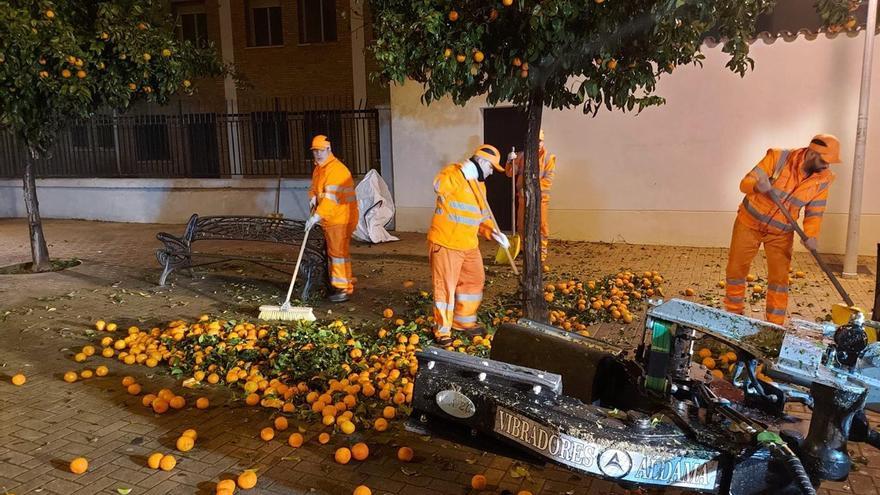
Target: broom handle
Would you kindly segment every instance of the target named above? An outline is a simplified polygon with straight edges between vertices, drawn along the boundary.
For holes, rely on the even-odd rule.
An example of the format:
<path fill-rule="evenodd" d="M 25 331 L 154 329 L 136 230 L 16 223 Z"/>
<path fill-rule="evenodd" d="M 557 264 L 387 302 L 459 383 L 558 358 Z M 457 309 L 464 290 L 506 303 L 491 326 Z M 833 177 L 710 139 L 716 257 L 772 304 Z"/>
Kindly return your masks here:
<path fill-rule="evenodd" d="M 516 235 L 516 172 L 516 165 L 515 160 L 511 164 L 512 179 L 511 184 L 512 200 L 512 228 L 511 235 Z M 515 153 L 515 147 L 512 147 L 512 152 Z"/>
<path fill-rule="evenodd" d="M 808 249 L 817 263 L 829 279 L 837 291 L 849 307 L 854 306 L 854 302 L 846 291 L 842 286 L 837 278 L 821 258 L 816 250 Z M 804 242 L 809 238 L 800 227 L 787 208 L 783 206 L 780 200 L 771 190 L 768 194 L 774 203 L 787 219 L 789 223 Z"/>
<path fill-rule="evenodd" d="M 499 228 L 493 213 L 489 204 L 482 192 L 477 187 L 477 191 L 475 193 L 483 202 L 485 204 L 488 211 L 491 219 L 496 228 Z M 505 252 L 510 265 L 515 275 L 519 276 L 519 272 L 509 251 L 509 247 L 504 247 Z M 470 181 L 468 181 L 469 185 L 473 192 L 473 186 L 470 186 Z"/>
<path fill-rule="evenodd" d="M 306 245 L 310 229 L 306 229 L 304 235 L 304 236 L 299 253 L 291 281 L 289 287 L 287 294 L 286 299 L 284 304 L 289 304 L 291 299 L 292 293 L 298 273 Z"/>

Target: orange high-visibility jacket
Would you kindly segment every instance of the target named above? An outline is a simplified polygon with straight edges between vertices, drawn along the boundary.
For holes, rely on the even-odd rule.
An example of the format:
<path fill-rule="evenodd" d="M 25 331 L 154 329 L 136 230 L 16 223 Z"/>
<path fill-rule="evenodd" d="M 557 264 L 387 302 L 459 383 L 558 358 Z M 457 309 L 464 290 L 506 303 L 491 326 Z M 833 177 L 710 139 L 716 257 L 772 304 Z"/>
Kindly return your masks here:
<path fill-rule="evenodd" d="M 776 195 L 789 210 L 793 218 L 798 219 L 801 208 L 805 208 L 803 228 L 808 237 L 818 237 L 830 187 L 836 176 L 828 169 L 805 177 L 802 167 L 807 148 L 794 150 L 769 149 L 765 157 L 741 180 L 740 189 L 746 195 L 738 211 L 738 220 L 755 229 L 775 233 L 791 232 L 793 228 L 789 225 L 786 218 L 769 197 L 756 191 L 755 186 L 760 177 L 765 176 L 769 178 L 773 187 L 771 193 Z"/>
<path fill-rule="evenodd" d="M 546 147 L 539 150 L 538 161 L 539 159 L 539 171 L 540 187 L 543 199 L 549 198 L 549 194 L 555 174 L 556 162 L 556 156 L 547 152 Z M 520 154 L 517 159 L 507 164 L 505 168 L 505 174 L 509 177 L 513 177 L 513 167 L 516 166 L 517 176 L 517 189 L 521 192 L 524 186 L 524 155 Z"/>
<path fill-rule="evenodd" d="M 317 197 L 316 213 L 321 217 L 323 225 L 338 225 L 355 224 L 358 220 L 358 209 L 352 175 L 349 170 L 344 164 L 331 154 L 325 163 L 315 167 L 309 192 L 309 198 Z"/>
<path fill-rule="evenodd" d="M 478 235 L 482 234 L 485 238 L 490 239 L 495 226 L 490 217 L 488 206 L 484 201 L 486 195 L 485 184 L 476 180 L 466 180 L 461 170 L 461 164 L 450 164 L 439 172 L 433 184 L 437 196 L 435 209 L 428 235 L 428 241 L 455 250 L 470 250 L 478 247 Z"/>

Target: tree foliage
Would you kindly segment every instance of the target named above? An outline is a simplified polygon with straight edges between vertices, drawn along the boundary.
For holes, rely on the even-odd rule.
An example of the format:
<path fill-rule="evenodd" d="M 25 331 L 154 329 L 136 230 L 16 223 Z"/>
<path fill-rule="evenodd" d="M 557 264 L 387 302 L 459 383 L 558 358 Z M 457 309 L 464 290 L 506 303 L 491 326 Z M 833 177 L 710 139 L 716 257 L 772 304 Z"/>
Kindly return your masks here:
<path fill-rule="evenodd" d="M 496 1 L 472 0 L 372 0 L 377 36 L 372 47 L 382 68 L 380 76 L 387 81 L 402 82 L 408 77 L 425 84 L 424 101 L 429 102 L 448 95 L 459 104 L 484 93 L 490 105 L 503 101 L 525 106 L 536 87 L 543 88 L 544 105 L 555 109 L 582 105 L 586 112 L 596 113 L 600 108 L 632 110 L 665 103 L 655 91 L 658 78 L 682 65 L 702 62 L 701 42 L 710 34 L 722 40 L 722 49 L 729 57 L 726 67 L 742 76 L 752 65 L 748 43 L 754 35 L 758 16 L 773 9 L 776 0 L 510 0 Z M 819 0 L 816 4 L 826 21 L 840 23 L 848 21 L 852 0 Z"/>
<path fill-rule="evenodd" d="M 175 34 L 173 20 L 158 0 L 12 0 L 0 2 L 0 125 L 12 128 L 37 156 L 45 155 L 51 148 L 55 135 L 69 120 L 88 117 L 99 110 L 124 109 L 139 100 L 162 103 L 175 93 L 193 91 L 192 80 L 197 76 L 221 74 L 225 70 L 211 46 L 203 49 L 179 40 Z"/>

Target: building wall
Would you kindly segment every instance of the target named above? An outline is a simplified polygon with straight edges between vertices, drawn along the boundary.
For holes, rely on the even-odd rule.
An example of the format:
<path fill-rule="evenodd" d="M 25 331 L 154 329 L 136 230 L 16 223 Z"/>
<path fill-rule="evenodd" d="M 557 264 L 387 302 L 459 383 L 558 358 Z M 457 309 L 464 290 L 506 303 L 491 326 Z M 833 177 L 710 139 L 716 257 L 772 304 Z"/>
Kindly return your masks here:
<path fill-rule="evenodd" d="M 757 66 L 743 79 L 723 68 L 727 59 L 718 46 L 705 46 L 705 67 L 683 67 L 660 81 L 657 92 L 668 100 L 665 106 L 646 110 L 639 115 L 602 110 L 595 119 L 584 115 L 579 108 L 561 111 L 545 109 L 543 124 L 548 148 L 559 157 L 551 202 L 550 221 L 552 238 L 577 240 L 705 246 L 727 246 L 735 213 L 742 196 L 737 187 L 740 180 L 763 156 L 769 147 L 805 147 L 814 133 L 834 133 L 841 139 L 844 164 L 836 166 L 837 180 L 832 188 L 819 247 L 825 252 L 844 252 L 857 114 L 863 37 L 822 37 L 812 40 L 756 42 L 750 47 Z M 484 100 L 475 99 L 462 108 L 445 99 L 426 107 L 420 103 L 421 87 L 414 81 L 392 89 L 394 172 L 398 230 L 426 231 L 434 202 L 431 186 L 433 176 L 443 165 L 466 158 L 471 150 L 482 141 Z M 860 252 L 873 255 L 880 237 L 880 195 L 873 191 L 880 185 L 880 126 L 875 122 L 869 129 Z M 871 117 L 880 119 L 880 99 L 874 95 Z M 873 85 L 880 88 L 880 71 L 874 70 Z M 876 53 L 875 66 L 880 65 L 880 53 Z"/>
<path fill-rule="evenodd" d="M 274 211 L 277 181 L 272 179 L 42 179 L 36 181 L 42 218 L 77 219 L 142 223 L 185 223 L 194 212 L 203 215 L 265 215 Z M 302 220 L 307 219 L 309 179 L 286 179 L 282 181 L 279 210 L 288 218 Z M 20 180 L 0 180 L 0 218 L 26 216 Z"/>

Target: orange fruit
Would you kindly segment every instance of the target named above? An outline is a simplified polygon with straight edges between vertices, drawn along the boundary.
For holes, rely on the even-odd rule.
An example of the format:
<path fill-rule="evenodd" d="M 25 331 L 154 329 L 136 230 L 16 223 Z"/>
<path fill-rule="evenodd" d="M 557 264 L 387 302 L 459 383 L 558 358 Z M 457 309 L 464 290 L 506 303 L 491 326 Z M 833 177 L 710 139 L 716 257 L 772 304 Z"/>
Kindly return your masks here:
<path fill-rule="evenodd" d="M 388 424 L 387 420 L 383 418 L 377 418 L 374 423 L 374 429 L 379 432 L 382 432 L 387 430 L 389 425 Z"/>
<path fill-rule="evenodd" d="M 107 331 L 110 332 L 114 332 L 116 331 L 118 327 L 116 323 L 107 323 L 106 328 Z"/>
<path fill-rule="evenodd" d="M 12 377 L 11 381 L 13 385 L 17 386 L 21 386 L 22 385 L 26 382 L 26 378 L 25 375 L 21 374 L 17 374 Z"/>
<path fill-rule="evenodd" d="M 753 274 L 747 274 L 746 279 L 747 282 L 754 282 L 756 279 L 757 281 L 757 276 Z"/>
<path fill-rule="evenodd" d="M 362 461 L 366 459 L 369 455 L 369 448 L 367 444 L 362 442 L 359 442 L 352 446 L 351 450 L 352 456 L 355 460 Z"/>
<path fill-rule="evenodd" d="M 410 280 L 407 280 L 403 282 L 403 287 L 406 288 L 411 288 L 415 285 L 414 281 Z M 450 53 L 451 55 L 451 50 Z"/>
<path fill-rule="evenodd" d="M 459 17 L 459 15 L 457 11 L 453 10 L 451 10 L 448 15 L 448 19 L 453 22 L 457 21 Z"/>
<path fill-rule="evenodd" d="M 712 371 L 711 369 L 711 374 L 714 378 L 719 380 L 724 378 L 724 375 L 722 371 L 717 369 L 713 369 Z"/>
<path fill-rule="evenodd" d="M 95 322 L 95 326 L 96 330 L 101 331 L 105 330 L 106 326 L 106 322 L 103 320 L 99 320 Z"/>
<path fill-rule="evenodd" d="M 63 78 L 68 78 L 72 76 L 71 71 L 67 69 L 63 69 L 61 72 L 61 74 Z"/>
<path fill-rule="evenodd" d="M 344 465 L 349 463 L 352 457 L 352 452 L 347 448 L 343 447 L 336 450 L 334 457 L 335 461 L 340 464 Z"/>
<path fill-rule="evenodd" d="M 260 432 L 260 438 L 265 441 L 270 441 L 274 438 L 275 434 L 275 433 L 274 429 L 270 427 L 265 427 L 267 428 L 263 428 Z"/>
<path fill-rule="evenodd" d="M 354 491 L 353 490 L 353 495 L 372 495 L 372 492 L 370 488 L 364 485 L 359 485 L 361 486 L 356 487 Z"/>
<path fill-rule="evenodd" d="M 260 398 L 259 394 L 254 393 L 250 393 L 246 398 L 246 404 L 250 406 L 254 406 L 260 403 Z"/>
<path fill-rule="evenodd" d="M 729 351 L 731 352 L 726 353 L 727 360 L 732 363 L 737 361 L 737 355 L 735 352 Z"/>
<path fill-rule="evenodd" d="M 74 359 L 74 361 L 78 362 L 82 362 L 86 361 L 87 357 L 85 354 L 80 352 L 80 353 L 75 354 Z"/>
<path fill-rule="evenodd" d="M 702 360 L 702 365 L 711 370 L 715 369 L 716 365 L 716 363 L 714 359 L 710 357 L 707 357 Z"/>
<path fill-rule="evenodd" d="M 160 398 L 156 398 L 152 403 L 151 406 L 155 413 L 162 414 L 168 411 L 169 406 L 168 402 L 164 399 Z"/>
<path fill-rule="evenodd" d="M 324 432 L 318 435 L 318 442 L 321 444 L 327 444 L 330 440 L 330 436 L 328 433 Z"/>
<path fill-rule="evenodd" d="M 226 490 L 230 493 L 233 493 L 236 487 L 236 481 L 231 479 L 227 479 L 221 481 L 217 483 L 216 488 L 218 492 L 221 490 Z"/>
<path fill-rule="evenodd" d="M 87 356 L 91 356 L 95 354 L 95 348 L 90 345 L 86 345 L 88 346 L 84 346 L 81 350 L 81 352 Z"/>
<path fill-rule="evenodd" d="M 216 373 L 211 373 L 207 376 L 207 380 L 209 384 L 215 384 L 219 382 L 219 375 Z"/>
<path fill-rule="evenodd" d="M 102 350 L 101 355 L 106 358 L 112 358 L 115 353 L 114 349 L 111 347 L 107 347 Z"/>
<path fill-rule="evenodd" d="M 72 460 L 69 467 L 70 471 L 74 474 L 78 475 L 83 473 L 87 471 L 88 467 L 88 462 L 84 457 L 79 457 Z"/>
<path fill-rule="evenodd" d="M 512 5 L 513 4 L 513 0 L 502 0 L 502 4 L 506 7 L 508 7 Z"/>
<path fill-rule="evenodd" d="M 142 401 L 142 405 L 146 407 L 150 407 L 152 405 L 153 401 L 157 399 L 157 397 L 153 394 L 147 394 L 143 396 Z"/>
<path fill-rule="evenodd" d="M 170 406 L 171 407 L 175 409 L 182 409 L 186 404 L 185 398 L 181 396 L 175 396 L 170 400 L 168 401 Z"/>
<path fill-rule="evenodd" d="M 341 423 L 340 427 L 341 431 L 345 434 L 349 434 L 354 433 L 354 432 L 356 428 L 354 424 L 350 421 L 345 421 Z"/>
<path fill-rule="evenodd" d="M 710 349 L 706 348 L 703 348 L 698 351 L 698 355 L 700 358 L 704 358 L 711 357 L 712 353 Z"/>
<path fill-rule="evenodd" d="M 147 464 L 149 468 L 154 469 L 159 469 L 160 463 L 164 455 L 161 453 L 157 452 L 150 455 L 147 459 Z"/>
<path fill-rule="evenodd" d="M 173 469 L 176 465 L 176 458 L 171 455 L 164 455 L 160 461 L 159 468 L 164 471 L 169 471 Z"/>
<path fill-rule="evenodd" d="M 518 492 L 517 491 L 517 495 L 533 495 L 532 492 L 526 490 L 522 490 Z"/>
<path fill-rule="evenodd" d="M 183 437 L 188 437 L 192 439 L 193 439 L 193 441 L 197 440 L 198 436 L 197 431 L 194 429 L 187 429 L 180 435 Z"/>
<path fill-rule="evenodd" d="M 383 418 L 388 419 L 394 419 L 396 415 L 396 409 L 392 406 L 386 406 L 383 410 Z"/>
<path fill-rule="evenodd" d="M 289 422 L 288 422 L 287 418 L 286 418 L 282 416 L 278 416 L 274 421 L 274 426 L 276 430 L 281 431 L 287 430 L 289 426 Z"/>
<path fill-rule="evenodd" d="M 127 387 L 127 392 L 132 395 L 138 395 L 141 393 L 142 389 L 140 384 L 134 383 Z"/>
<path fill-rule="evenodd" d="M 401 447 L 398 451 L 397 456 L 400 461 L 404 462 L 408 462 L 412 461 L 414 454 L 413 450 L 409 447 Z"/>
<path fill-rule="evenodd" d="M 193 448 L 195 443 L 194 439 L 188 436 L 182 436 L 177 439 L 176 443 L 176 447 L 178 451 L 184 452 L 188 452 Z"/>
<path fill-rule="evenodd" d="M 76 381 L 78 377 L 77 373 L 73 371 L 69 371 L 64 373 L 63 377 L 64 381 L 68 383 L 72 383 Z"/>
<path fill-rule="evenodd" d="M 384 318 L 392 318 L 394 315 L 394 313 L 392 309 L 390 308 L 385 308 L 382 314 Z"/>
<path fill-rule="evenodd" d="M 485 57 L 483 53 L 484 52 L 482 52 L 478 50 L 473 55 L 473 60 L 478 63 L 484 62 L 483 61 Z"/>
<path fill-rule="evenodd" d="M 252 470 L 248 470 L 239 475 L 237 482 L 239 487 L 245 490 L 253 488 L 257 482 L 257 477 L 256 473 Z"/>
<path fill-rule="evenodd" d="M 477 474 L 472 477 L 471 482 L 471 488 L 478 490 L 484 490 L 487 485 L 487 480 L 485 476 L 481 474 Z"/>
<path fill-rule="evenodd" d="M 109 372 L 109 369 L 105 366 L 101 365 L 96 368 L 95 373 L 96 376 L 101 377 L 107 376 Z"/>
<path fill-rule="evenodd" d="M 125 376 L 122 380 L 122 386 L 127 387 L 135 383 L 136 383 L 136 379 L 130 376 Z"/>
<path fill-rule="evenodd" d="M 762 286 L 760 285 L 755 285 L 752 287 L 752 291 L 755 293 L 760 294 L 764 292 L 764 290 Z"/>
<path fill-rule="evenodd" d="M 456 61 L 462 63 L 460 62 L 464 62 L 466 59 L 466 58 L 464 54 L 459 54 L 457 55 L 456 56 Z"/>
<path fill-rule="evenodd" d="M 93 377 L 94 376 L 94 372 L 89 369 L 85 369 L 80 372 L 80 377 L 83 379 L 89 379 Z"/>
<path fill-rule="evenodd" d="M 205 397 L 201 397 L 197 399 L 196 403 L 196 407 L 199 409 L 206 409 L 209 407 L 210 403 L 209 399 Z"/>
<path fill-rule="evenodd" d="M 288 440 L 288 444 L 292 447 L 297 448 L 303 445 L 304 439 L 301 433 L 294 433 L 289 436 Z"/>
<path fill-rule="evenodd" d="M 685 291 L 684 290 L 686 296 L 693 296 L 697 293 L 691 288 L 686 288 Z"/>

